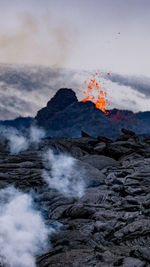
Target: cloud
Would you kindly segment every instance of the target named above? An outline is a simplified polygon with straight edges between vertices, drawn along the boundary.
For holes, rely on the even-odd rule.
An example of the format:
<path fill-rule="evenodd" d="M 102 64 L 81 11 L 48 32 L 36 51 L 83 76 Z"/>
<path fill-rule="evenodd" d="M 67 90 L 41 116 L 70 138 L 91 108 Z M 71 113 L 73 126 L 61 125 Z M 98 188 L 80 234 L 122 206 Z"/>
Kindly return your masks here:
<path fill-rule="evenodd" d="M 114 83 L 118 83 L 116 84 L 123 85 L 129 87 L 130 87 L 135 90 L 141 93 L 146 97 L 149 97 L 150 99 L 150 79 L 149 77 L 139 76 L 141 77 L 133 76 L 121 75 L 119 74 L 113 73 L 108 77 L 105 78 L 112 80 L 111 81 Z"/>
<path fill-rule="evenodd" d="M 0 96 L 1 100 L 0 107 L 0 120 L 13 119 L 19 116 L 35 116 L 38 110 L 45 106 L 50 99 L 56 92 L 59 88 L 66 87 L 74 87 L 75 84 L 74 79 L 75 75 L 73 71 L 69 71 L 64 69 L 54 69 L 45 67 L 31 66 L 12 65 L 8 65 L 2 64 L 0 67 Z"/>
<path fill-rule="evenodd" d="M 18 110 L 14 111 L 9 110 L 9 107 L 5 107 L 3 104 L 1 108 L 0 106 L 0 118 L 1 120 L 14 119 L 20 116 L 20 113 L 17 112 L 17 111 Z"/>
<path fill-rule="evenodd" d="M 6 120 L 10 118 L 14 118 L 18 117 L 22 115 L 26 117 L 31 115 L 32 113 L 33 115 L 34 110 L 36 110 L 38 109 L 38 105 L 36 105 L 33 101 L 32 103 L 30 99 L 28 102 L 24 99 L 25 100 L 18 98 L 20 97 L 14 96 L 9 94 L 9 92 L 8 91 L 8 95 L 5 95 L 0 93 L 1 97 L 0 110 L 0 115 L 2 120 Z M 15 91 L 14 89 L 14 93 L 15 95 Z"/>
<path fill-rule="evenodd" d="M 48 234 L 49 235 L 55 231 L 51 228 L 47 228 L 40 213 L 33 208 L 32 199 L 30 195 L 22 193 L 17 190 L 13 187 L 11 187 L 4 189 L 0 190 L 0 253 L 0 263 L 12 267 L 35 267 L 36 256 L 46 250 L 48 238 Z"/>

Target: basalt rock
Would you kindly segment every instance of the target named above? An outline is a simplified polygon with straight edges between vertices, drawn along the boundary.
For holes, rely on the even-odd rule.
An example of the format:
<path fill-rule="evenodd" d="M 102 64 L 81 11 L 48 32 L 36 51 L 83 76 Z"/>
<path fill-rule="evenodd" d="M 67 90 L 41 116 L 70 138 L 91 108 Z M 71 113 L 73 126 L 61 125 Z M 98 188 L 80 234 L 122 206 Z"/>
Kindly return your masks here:
<path fill-rule="evenodd" d="M 120 165 L 117 161 L 111 158 L 101 155 L 86 155 L 82 157 L 81 160 L 87 163 L 100 170 L 101 170 L 108 167 L 116 167 Z"/>
<path fill-rule="evenodd" d="M 5 140 L 1 139 L 0 146 L 0 188 L 4 188 L 9 185 L 13 185 L 17 188 L 24 192 L 32 192 L 36 206 L 41 211 L 48 226 L 56 222 L 61 224 L 61 228 L 50 238 L 52 244 L 52 248 L 48 250 L 46 254 L 41 255 L 37 255 L 37 266 L 40 267 L 64 267 L 77 266 L 81 267 L 85 266 L 108 267 L 112 266 L 133 267 L 146 267 L 150 266 L 150 258 L 149 254 L 150 240 L 150 144 L 145 141 L 140 141 L 136 139 L 111 142 L 102 142 L 97 138 L 87 136 L 78 138 L 49 138 L 43 139 L 39 146 L 20 153 L 17 155 L 10 155 Z M 45 167 L 44 162 L 43 155 L 48 149 L 52 149 L 56 154 L 62 153 L 76 157 L 77 168 L 86 185 L 84 193 L 82 197 L 66 196 L 56 190 L 49 188 L 42 177 L 42 173 Z M 103 150 L 97 147 L 103 143 Z"/>

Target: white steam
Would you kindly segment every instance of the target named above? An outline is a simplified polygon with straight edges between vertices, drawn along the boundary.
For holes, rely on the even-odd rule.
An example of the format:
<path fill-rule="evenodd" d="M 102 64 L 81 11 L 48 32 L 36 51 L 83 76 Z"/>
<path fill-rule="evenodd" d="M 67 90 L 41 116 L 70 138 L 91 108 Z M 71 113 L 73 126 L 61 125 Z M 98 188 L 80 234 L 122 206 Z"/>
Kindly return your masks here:
<path fill-rule="evenodd" d="M 83 173 L 77 168 L 76 159 L 75 159 L 70 156 L 62 154 L 56 155 L 54 154 L 52 150 L 49 150 L 46 155 L 45 160 L 46 164 L 45 165 L 46 169 L 43 172 L 43 177 L 49 186 L 50 188 L 54 189 L 67 196 L 70 197 L 70 196 L 75 197 L 82 197 L 84 193 L 85 188 L 85 184 L 82 177 Z"/>
<path fill-rule="evenodd" d="M 14 128 L 1 128 L 0 132 L 3 135 L 7 138 L 8 142 L 9 149 L 11 154 L 17 154 L 28 149 L 29 148 L 31 144 L 38 145 L 42 139 L 43 138 L 45 137 L 45 131 L 42 129 L 35 126 L 31 126 L 26 136 L 20 131 Z"/>
<path fill-rule="evenodd" d="M 9 143 L 8 143 L 11 155 L 12 154 L 17 154 L 22 151 L 24 151 L 28 149 L 29 145 L 27 138 L 26 138 L 17 131 L 13 130 L 11 132 L 9 131 L 7 135 L 7 138 Z"/>
<path fill-rule="evenodd" d="M 36 144 L 40 143 L 41 139 L 43 139 L 45 136 L 45 132 L 42 128 L 38 128 L 35 126 L 31 126 L 30 129 L 30 142 L 32 143 L 36 143 Z"/>
<path fill-rule="evenodd" d="M 0 191 L 0 203 L 1 201 L 0 210 L 0 263 L 7 266 L 14 267 L 36 267 L 35 260 L 36 256 L 42 253 L 46 249 L 48 236 L 50 234 L 55 230 L 51 229 L 48 229 L 45 225 L 41 216 L 39 212 L 33 209 L 32 204 L 32 198 L 28 195 L 20 192 L 12 187 L 10 187 Z"/>

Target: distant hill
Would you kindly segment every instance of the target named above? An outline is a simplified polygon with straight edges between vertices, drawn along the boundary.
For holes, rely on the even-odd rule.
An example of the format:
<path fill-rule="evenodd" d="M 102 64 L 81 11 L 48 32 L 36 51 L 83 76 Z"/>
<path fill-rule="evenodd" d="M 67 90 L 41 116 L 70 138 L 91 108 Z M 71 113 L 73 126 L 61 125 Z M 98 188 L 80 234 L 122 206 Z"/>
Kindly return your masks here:
<path fill-rule="evenodd" d="M 18 128 L 16 129 L 21 129 L 25 127 L 29 127 L 31 124 L 33 120 L 33 118 L 29 117 L 23 118 L 25 117 L 19 117 L 13 120 L 10 120 L 0 121 L 0 126 L 11 127 Z"/>

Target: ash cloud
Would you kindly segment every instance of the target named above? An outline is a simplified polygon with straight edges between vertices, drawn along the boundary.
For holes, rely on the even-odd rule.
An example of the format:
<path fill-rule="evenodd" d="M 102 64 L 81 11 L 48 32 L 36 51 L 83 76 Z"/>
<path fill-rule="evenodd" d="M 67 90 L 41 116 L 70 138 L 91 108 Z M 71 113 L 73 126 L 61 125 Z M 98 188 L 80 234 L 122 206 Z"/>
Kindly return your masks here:
<path fill-rule="evenodd" d="M 17 190 L 13 187 L 10 187 L 5 189 L 0 190 L 0 253 L 0 263 L 5 266 L 16 267 L 35 267 L 36 265 L 35 261 L 37 255 L 41 254 L 46 251 L 46 248 L 48 244 L 48 236 L 54 232 L 53 228 L 47 228 L 40 213 L 33 208 L 32 199 L 30 195 L 22 193 Z"/>
<path fill-rule="evenodd" d="M 54 154 L 52 150 L 48 150 L 44 158 L 45 169 L 43 172 L 43 177 L 46 182 L 51 189 L 54 189 L 58 191 L 62 194 L 68 197 L 75 197 L 79 198 L 83 196 L 84 194 L 85 188 L 85 184 L 83 180 L 83 175 L 84 175 L 82 171 L 78 169 L 76 162 L 76 159 L 75 159 L 70 156 L 62 154 L 56 155 Z"/>
<path fill-rule="evenodd" d="M 69 25 L 65 23 L 54 24 L 54 20 L 51 15 L 50 11 L 45 12 L 38 15 L 34 14 L 33 16 L 32 12 L 27 12 L 19 11 L 15 13 L 16 27 L 12 27 L 8 24 L 8 28 L 5 32 L 1 28 L 0 37 L 0 54 L 1 62 L 25 64 L 29 64 L 54 65 L 58 67 L 62 67 L 69 56 L 71 51 L 74 44 L 75 34 L 73 29 L 69 27 Z"/>

